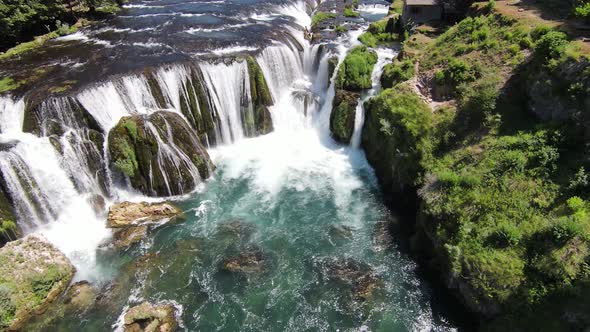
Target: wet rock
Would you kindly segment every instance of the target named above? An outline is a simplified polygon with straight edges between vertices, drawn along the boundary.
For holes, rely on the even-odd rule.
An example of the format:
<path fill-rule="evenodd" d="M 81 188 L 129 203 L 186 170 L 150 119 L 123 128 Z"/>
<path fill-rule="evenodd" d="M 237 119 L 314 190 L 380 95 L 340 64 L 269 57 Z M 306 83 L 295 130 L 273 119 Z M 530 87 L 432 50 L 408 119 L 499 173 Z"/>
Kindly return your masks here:
<path fill-rule="evenodd" d="M 346 225 L 330 225 L 329 230 L 328 232 L 331 240 L 334 241 L 339 242 L 347 240 L 351 240 L 353 238 L 353 234 L 354 228 L 350 226 Z"/>
<path fill-rule="evenodd" d="M 66 299 L 65 303 L 73 306 L 76 310 L 80 311 L 84 311 L 88 309 L 93 306 L 96 302 L 98 295 L 98 290 L 94 287 L 87 281 L 81 281 L 72 285 L 68 291 L 66 295 Z"/>
<path fill-rule="evenodd" d="M 17 225 L 16 216 L 15 216 L 13 208 L 9 195 L 4 191 L 3 186 L 1 172 L 0 175 L 0 246 L 4 245 L 8 241 L 14 240 L 20 236 L 20 231 Z"/>
<path fill-rule="evenodd" d="M 224 259 L 221 264 L 221 270 L 233 273 L 254 274 L 262 273 L 267 271 L 270 265 L 269 257 L 258 247 L 250 247 L 245 249 L 237 255 L 231 256 Z"/>
<path fill-rule="evenodd" d="M 124 326 L 123 330 L 126 332 L 157 332 L 169 332 L 177 330 L 177 323 L 175 319 L 175 309 L 173 305 L 167 303 L 163 303 L 155 305 L 148 302 L 145 302 L 137 306 L 131 308 L 125 313 L 124 320 Z"/>
<path fill-rule="evenodd" d="M 254 114 L 250 115 L 246 112 L 243 116 L 245 121 L 243 121 L 246 134 L 251 137 L 266 134 L 273 130 L 272 120 L 268 106 L 272 106 L 273 102 L 265 77 L 260 67 L 254 58 L 250 56 L 246 58 L 249 74 L 252 103 L 254 110 Z"/>
<path fill-rule="evenodd" d="M 177 207 L 167 202 L 159 203 L 152 203 L 142 202 L 138 203 L 128 202 L 122 202 L 111 206 L 108 215 L 107 226 L 111 228 L 121 228 L 139 225 L 165 219 L 177 218 L 182 216 L 182 211 Z"/>
<path fill-rule="evenodd" d="M 75 269 L 66 256 L 46 240 L 38 235 L 30 235 L 22 239 L 9 243 L 0 250 L 0 275 L 2 279 L 0 283 L 0 329 L 12 331 L 20 329 L 31 316 L 43 313 L 52 302 L 66 289 L 75 273 Z"/>
<path fill-rule="evenodd" d="M 104 198 L 102 195 L 94 194 L 87 199 L 88 202 L 91 206 L 96 215 L 103 215 L 106 211 L 105 212 L 106 207 L 106 203 Z"/>
<path fill-rule="evenodd" d="M 200 141 L 197 134 L 180 115 L 172 112 L 160 111 L 147 116 L 138 115 L 123 117 L 119 122 L 110 132 L 108 138 L 108 148 L 114 168 L 119 174 L 129 178 L 131 186 L 149 196 L 167 196 L 184 194 L 193 190 L 197 185 L 210 176 L 214 168 L 207 152 Z"/>
<path fill-rule="evenodd" d="M 371 266 L 365 263 L 359 262 L 351 258 L 338 258 L 332 257 L 319 260 L 320 270 L 325 279 L 338 285 L 347 288 L 354 299 L 362 301 L 368 300 L 372 298 L 375 290 L 381 286 L 381 280 Z"/>
<path fill-rule="evenodd" d="M 125 248 L 130 246 L 141 241 L 141 240 L 147 236 L 148 232 L 148 228 L 146 225 L 127 227 L 119 230 L 114 233 L 114 239 L 113 244 L 118 248 Z"/>
<path fill-rule="evenodd" d="M 328 77 L 332 77 L 338 64 L 339 60 L 340 59 L 336 56 L 334 56 L 328 59 Z"/>
<path fill-rule="evenodd" d="M 390 247 L 393 243 L 394 239 L 392 233 L 393 223 L 390 221 L 380 221 L 375 223 L 372 234 L 373 247 L 378 251 L 382 251 Z"/>

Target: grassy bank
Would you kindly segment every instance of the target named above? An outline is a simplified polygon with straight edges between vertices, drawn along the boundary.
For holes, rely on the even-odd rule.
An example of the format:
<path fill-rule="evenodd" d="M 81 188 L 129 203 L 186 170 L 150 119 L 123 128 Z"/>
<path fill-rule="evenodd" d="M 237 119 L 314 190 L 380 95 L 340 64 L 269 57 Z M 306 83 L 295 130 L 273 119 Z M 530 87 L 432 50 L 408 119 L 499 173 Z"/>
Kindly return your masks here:
<path fill-rule="evenodd" d="M 385 191 L 393 195 L 402 195 L 409 190 L 417 194 L 419 209 L 413 248 L 430 259 L 430 264 L 444 275 L 449 285 L 470 309 L 483 316 L 482 330 L 529 330 L 533 327 L 564 331 L 589 326 L 588 300 L 584 299 L 590 280 L 590 197 L 588 147 L 590 140 L 590 117 L 588 103 L 590 92 L 590 56 L 578 42 L 570 42 L 566 35 L 547 26 L 531 24 L 500 14 L 491 3 L 473 9 L 468 17 L 452 27 L 433 33 L 431 29 L 418 29 L 404 41 L 401 57 L 384 70 L 384 87 L 393 86 L 366 104 L 367 118 L 363 132 L 363 145 Z M 420 91 L 408 82 L 414 75 L 421 84 Z M 423 112 L 427 100 L 432 100 L 430 112 Z M 575 315 L 576 319 L 562 319 L 565 313 Z"/>

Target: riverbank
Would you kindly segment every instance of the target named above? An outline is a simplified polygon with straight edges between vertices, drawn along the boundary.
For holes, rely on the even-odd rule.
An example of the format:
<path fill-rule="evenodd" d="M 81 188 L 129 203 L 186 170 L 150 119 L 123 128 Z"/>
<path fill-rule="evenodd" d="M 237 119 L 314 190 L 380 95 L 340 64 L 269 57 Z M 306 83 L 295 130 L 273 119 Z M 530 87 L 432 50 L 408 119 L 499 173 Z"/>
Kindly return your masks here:
<path fill-rule="evenodd" d="M 449 29 L 418 27 L 404 43 L 400 55 L 389 70 L 388 82 L 395 78 L 393 87 L 364 104 L 367 111 L 362 146 L 394 208 L 417 212 L 416 222 L 409 226 L 413 229 L 412 248 L 427 265 L 438 272 L 446 285 L 467 307 L 481 317 L 480 330 L 544 330 L 550 325 L 555 331 L 588 326 L 587 301 L 581 300 L 587 292 L 588 237 L 589 233 L 588 207 L 589 189 L 586 180 L 588 131 L 588 97 L 589 89 L 587 48 L 548 27 L 502 15 L 491 2 L 487 6 L 475 5 L 465 19 Z M 562 319 L 566 314 L 576 318 Z"/>

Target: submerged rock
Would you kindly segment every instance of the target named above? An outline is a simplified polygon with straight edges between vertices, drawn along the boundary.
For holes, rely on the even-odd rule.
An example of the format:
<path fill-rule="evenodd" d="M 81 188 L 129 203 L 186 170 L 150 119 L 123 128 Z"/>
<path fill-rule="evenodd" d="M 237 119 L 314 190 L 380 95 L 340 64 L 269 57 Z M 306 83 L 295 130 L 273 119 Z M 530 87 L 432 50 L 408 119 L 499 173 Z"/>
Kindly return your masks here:
<path fill-rule="evenodd" d="M 73 306 L 76 310 L 83 311 L 88 309 L 95 304 L 98 297 L 98 290 L 94 287 L 87 281 L 81 281 L 72 285 L 68 291 L 66 297 L 65 303 Z"/>
<path fill-rule="evenodd" d="M 167 218 L 176 218 L 182 216 L 182 211 L 177 207 L 167 202 L 159 203 L 153 203 L 141 202 L 137 203 L 129 202 L 116 203 L 110 207 L 108 215 L 107 226 L 111 228 L 121 228 L 143 224 Z"/>
<path fill-rule="evenodd" d="M 30 235 L 22 239 L 8 243 L 4 248 L 0 249 L 0 328 L 12 331 L 20 329 L 31 316 L 43 313 L 52 302 L 66 289 L 75 273 L 75 269 L 66 256 L 43 238 L 37 235 Z"/>
<path fill-rule="evenodd" d="M 339 242 L 347 240 L 351 240 L 353 238 L 353 234 L 354 228 L 350 226 L 346 225 L 330 225 L 328 233 L 332 241 Z"/>
<path fill-rule="evenodd" d="M 319 260 L 320 271 L 325 279 L 338 285 L 349 289 L 350 293 L 354 299 L 362 301 L 371 299 L 375 290 L 380 286 L 381 280 L 370 265 L 355 260 L 351 258 L 338 258 L 332 257 Z"/>
<path fill-rule="evenodd" d="M 242 220 L 238 219 L 232 219 L 221 222 L 217 226 L 216 238 L 223 240 L 237 241 L 245 241 L 249 240 L 250 236 L 255 232 L 256 228 L 254 224 L 246 222 Z"/>
<path fill-rule="evenodd" d="M 180 115 L 172 112 L 160 111 L 146 116 L 138 115 L 123 117 L 108 135 L 108 148 L 114 168 L 129 179 L 132 187 L 149 196 L 165 196 L 185 194 L 193 190 L 197 185 L 210 176 L 214 168 L 207 152 L 200 142 L 197 134 Z"/>
<path fill-rule="evenodd" d="M 131 308 L 124 314 L 124 332 L 157 332 L 169 332 L 177 330 L 177 323 L 175 317 L 175 309 L 172 304 L 164 303 L 155 305 L 148 302 L 144 302 L 141 304 Z"/>
<path fill-rule="evenodd" d="M 238 254 L 224 259 L 221 264 L 221 270 L 233 273 L 255 274 L 267 271 L 270 266 L 270 258 L 258 247 L 249 247 Z"/>
<path fill-rule="evenodd" d="M 127 227 L 119 230 L 114 233 L 114 239 L 113 244 L 118 248 L 125 248 L 130 246 L 141 241 L 141 240 L 147 236 L 148 232 L 148 228 L 146 225 Z"/>
<path fill-rule="evenodd" d="M 354 130 L 356 110 L 359 100 L 360 93 L 345 91 L 347 90 L 337 89 L 333 102 L 333 109 L 330 115 L 330 130 L 333 138 L 338 142 L 347 144 L 350 143 Z"/>

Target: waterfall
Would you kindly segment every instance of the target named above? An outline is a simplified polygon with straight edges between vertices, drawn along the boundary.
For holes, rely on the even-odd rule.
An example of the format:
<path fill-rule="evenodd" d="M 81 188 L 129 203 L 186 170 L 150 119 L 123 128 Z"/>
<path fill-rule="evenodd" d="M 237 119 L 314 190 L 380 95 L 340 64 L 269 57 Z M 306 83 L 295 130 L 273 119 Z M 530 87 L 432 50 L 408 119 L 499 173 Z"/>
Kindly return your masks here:
<path fill-rule="evenodd" d="M 375 95 L 378 94 L 381 88 L 380 80 L 380 76 L 386 63 L 390 63 L 397 53 L 397 52 L 392 49 L 386 48 L 380 48 L 376 50 L 378 56 L 378 60 L 373 69 L 371 77 L 372 81 L 372 87 L 360 97 L 356 108 L 355 115 L 354 131 L 351 140 L 351 145 L 354 149 L 360 147 L 362 131 L 365 116 L 364 113 L 364 102 Z"/>
<path fill-rule="evenodd" d="M 106 199 L 106 205 L 134 194 L 125 182 L 112 180 L 106 141 L 109 132 L 123 117 L 140 115 L 149 118 L 163 111 L 177 113 L 196 133 L 205 146 L 228 145 L 253 135 L 251 120 L 255 114 L 248 61 L 240 57 L 215 63 L 200 61 L 165 65 L 95 83 L 69 96 L 49 98 L 36 104 L 26 98 L 16 99 L 9 96 L 0 97 L 0 178 L 14 204 L 18 225 L 26 232 L 42 232 L 72 260 L 79 270 L 79 278 L 89 278 L 94 264 L 96 248 L 110 236 L 110 231 L 105 228 L 104 207 L 95 205 L 97 200 Z M 268 107 L 275 130 L 286 135 L 293 130 L 317 130 L 316 123 L 323 105 L 331 103 L 330 94 L 326 96 L 328 51 L 321 45 L 312 45 L 303 38 L 301 26 L 309 26 L 311 21 L 303 2 L 278 7 L 277 12 L 293 18 L 293 24 L 286 25 L 283 41 L 276 41 L 253 56 L 264 76 L 274 105 Z M 164 128 L 146 120 L 146 131 L 157 141 L 158 149 L 154 167 L 170 168 L 177 172 L 189 172 L 191 183 L 176 183 L 162 174 L 169 194 L 175 192 L 174 187 L 195 187 L 202 180 L 190 157 L 176 145 L 170 125 L 164 118 Z"/>
<path fill-rule="evenodd" d="M 203 73 L 206 85 L 209 92 L 212 97 L 214 107 L 219 117 L 221 125 L 220 129 L 222 142 L 229 144 L 244 137 L 244 131 L 242 123 L 243 98 L 247 99 L 247 105 L 251 104 L 250 88 L 247 83 L 249 80 L 248 69 L 245 61 L 235 61 L 228 65 L 222 63 L 216 64 L 202 63 L 200 67 Z"/>

